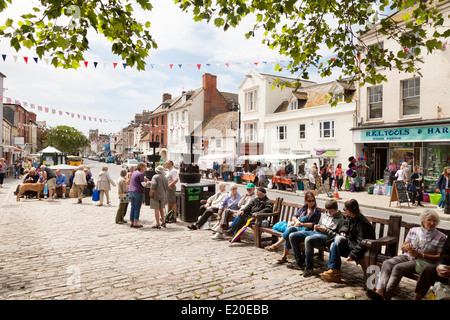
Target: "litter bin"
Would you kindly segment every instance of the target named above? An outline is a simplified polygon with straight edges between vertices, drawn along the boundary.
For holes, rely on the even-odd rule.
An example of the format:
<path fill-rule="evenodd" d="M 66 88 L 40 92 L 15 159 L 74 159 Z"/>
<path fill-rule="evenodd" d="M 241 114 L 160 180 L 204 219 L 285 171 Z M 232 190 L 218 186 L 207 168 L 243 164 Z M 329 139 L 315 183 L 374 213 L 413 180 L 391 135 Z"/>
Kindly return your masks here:
<path fill-rule="evenodd" d="M 181 220 L 188 222 L 196 222 L 198 219 L 198 213 L 200 206 L 200 201 L 205 200 L 210 197 L 216 193 L 215 189 L 217 185 L 214 183 L 182 183 L 181 186 Z"/>
<path fill-rule="evenodd" d="M 150 204 L 150 196 L 149 191 L 150 193 L 150 185 L 149 185 L 144 188 L 144 204 L 147 206 L 151 205 Z M 146 178 L 150 180 L 150 182 L 152 178 L 155 174 L 156 173 L 152 170 L 146 170 L 144 173 Z"/>
<path fill-rule="evenodd" d="M 237 184 L 241 184 L 241 177 L 242 173 L 240 172 L 236 172 L 234 176 L 234 182 Z"/>

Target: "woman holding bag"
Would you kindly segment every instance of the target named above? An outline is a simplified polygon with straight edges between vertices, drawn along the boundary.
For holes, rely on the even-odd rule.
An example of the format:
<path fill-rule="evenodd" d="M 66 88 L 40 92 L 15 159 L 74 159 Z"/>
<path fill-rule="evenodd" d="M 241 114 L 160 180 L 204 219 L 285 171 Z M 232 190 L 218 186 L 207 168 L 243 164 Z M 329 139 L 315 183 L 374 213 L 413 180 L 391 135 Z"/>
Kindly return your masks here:
<path fill-rule="evenodd" d="M 128 197 L 128 201 L 124 200 L 125 196 L 128 195 L 128 187 L 126 179 L 127 175 L 127 171 L 126 169 L 122 169 L 120 173 L 120 177 L 118 179 L 117 183 L 118 187 L 118 191 L 119 201 L 120 201 L 115 220 L 116 224 L 124 224 L 128 222 L 124 220 L 129 202 L 129 195 Z"/>
<path fill-rule="evenodd" d="M 366 293 L 369 298 L 373 300 L 390 300 L 399 284 L 403 275 L 415 272 L 420 273 L 423 267 L 430 263 L 434 263 L 439 259 L 442 249 L 447 237 L 446 235 L 436 229 L 440 221 L 439 215 L 435 212 L 431 210 L 426 210 L 420 215 L 421 227 L 412 228 L 409 232 L 402 247 L 403 254 L 391 258 L 383 262 L 379 279 L 375 290 L 369 289 Z"/>

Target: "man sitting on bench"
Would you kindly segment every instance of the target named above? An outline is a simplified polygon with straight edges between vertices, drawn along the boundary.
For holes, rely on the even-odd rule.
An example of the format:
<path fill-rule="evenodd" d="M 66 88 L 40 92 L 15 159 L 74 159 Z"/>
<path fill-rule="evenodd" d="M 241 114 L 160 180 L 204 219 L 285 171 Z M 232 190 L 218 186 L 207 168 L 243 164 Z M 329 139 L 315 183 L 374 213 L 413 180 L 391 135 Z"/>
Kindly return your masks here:
<path fill-rule="evenodd" d="M 65 175 L 61 173 L 59 169 L 57 169 L 56 171 L 55 169 L 56 179 L 56 190 L 61 189 L 62 193 L 62 198 L 66 198 L 66 186 L 67 184 L 66 177 Z M 55 199 L 56 197 L 57 191 L 54 196 Z"/>
<path fill-rule="evenodd" d="M 258 187 L 256 193 L 257 197 L 252 201 L 245 207 L 237 213 L 237 216 L 231 225 L 231 229 L 233 230 L 233 234 L 235 234 L 247 223 L 248 219 L 252 218 L 253 214 L 258 213 L 268 213 L 273 212 L 273 205 L 270 200 L 266 195 L 266 191 L 264 187 Z M 240 239 L 236 240 L 240 242 Z"/>

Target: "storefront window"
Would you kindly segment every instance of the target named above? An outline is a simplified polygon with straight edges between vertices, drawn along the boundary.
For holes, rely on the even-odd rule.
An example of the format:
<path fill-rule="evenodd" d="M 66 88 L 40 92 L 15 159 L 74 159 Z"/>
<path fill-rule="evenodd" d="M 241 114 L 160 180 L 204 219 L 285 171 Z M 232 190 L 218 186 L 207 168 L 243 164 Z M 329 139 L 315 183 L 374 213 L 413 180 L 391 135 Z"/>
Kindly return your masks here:
<path fill-rule="evenodd" d="M 414 160 L 414 153 L 415 151 L 413 143 L 399 143 L 395 144 L 391 144 L 390 153 L 390 160 L 393 160 L 395 165 L 397 166 L 397 169 L 399 169 L 402 163 L 405 162 L 410 166 L 412 167 L 415 165 Z M 419 165 L 418 162 L 417 165 Z"/>
<path fill-rule="evenodd" d="M 433 142 L 429 143 L 423 143 L 423 169 L 424 175 L 438 177 L 442 173 L 444 168 L 450 165 L 450 144 L 438 143 L 439 142 L 434 143 Z"/>

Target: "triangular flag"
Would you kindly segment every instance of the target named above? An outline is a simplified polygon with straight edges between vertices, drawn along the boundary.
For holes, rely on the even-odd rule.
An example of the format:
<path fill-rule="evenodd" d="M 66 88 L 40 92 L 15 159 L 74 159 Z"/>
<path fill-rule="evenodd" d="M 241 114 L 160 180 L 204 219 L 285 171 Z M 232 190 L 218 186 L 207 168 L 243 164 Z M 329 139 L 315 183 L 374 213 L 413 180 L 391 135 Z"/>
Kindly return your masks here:
<path fill-rule="evenodd" d="M 123 63 L 124 70 L 126 68 L 127 64 L 125 63 Z"/>
<path fill-rule="evenodd" d="M 225 63 L 227 67 L 229 67 L 229 63 Z"/>
<path fill-rule="evenodd" d="M 84 64 L 87 69 L 88 66 L 88 61 L 84 61 Z"/>
<path fill-rule="evenodd" d="M 179 66 L 180 69 L 182 66 L 182 64 L 178 64 Z"/>
<path fill-rule="evenodd" d="M 45 58 L 44 59 L 44 60 L 48 66 L 49 60 L 50 59 Z"/>
<path fill-rule="evenodd" d="M 27 65 L 28 61 L 28 57 L 24 57 L 24 59 Z"/>
<path fill-rule="evenodd" d="M 56 112 L 56 110 L 54 109 L 52 109 L 52 114 L 55 114 Z"/>
<path fill-rule="evenodd" d="M 31 104 L 31 108 L 34 109 L 35 107 L 35 105 L 33 104 Z"/>
<path fill-rule="evenodd" d="M 173 64 L 169 64 L 170 68 L 171 70 L 173 66 Z"/>
<path fill-rule="evenodd" d="M 3 53 L 2 57 L 5 62 L 6 59 L 6 55 L 4 54 Z"/>
<path fill-rule="evenodd" d="M 38 59 L 39 58 L 35 57 L 33 58 L 36 63 L 38 63 Z"/>
<path fill-rule="evenodd" d="M 96 68 L 98 63 L 99 62 L 94 62 L 94 67 Z"/>
<path fill-rule="evenodd" d="M 118 63 L 113 63 L 114 68 L 116 68 L 116 67 Z"/>
<path fill-rule="evenodd" d="M 62 116 L 63 114 L 63 112 L 61 111 L 59 111 L 59 115 Z"/>
<path fill-rule="evenodd" d="M 17 61 L 18 56 L 17 58 L 17 56 L 13 56 L 13 57 L 15 61 L 16 63 Z"/>
<path fill-rule="evenodd" d="M 197 64 L 198 70 L 200 70 L 201 66 L 201 64 Z"/>

